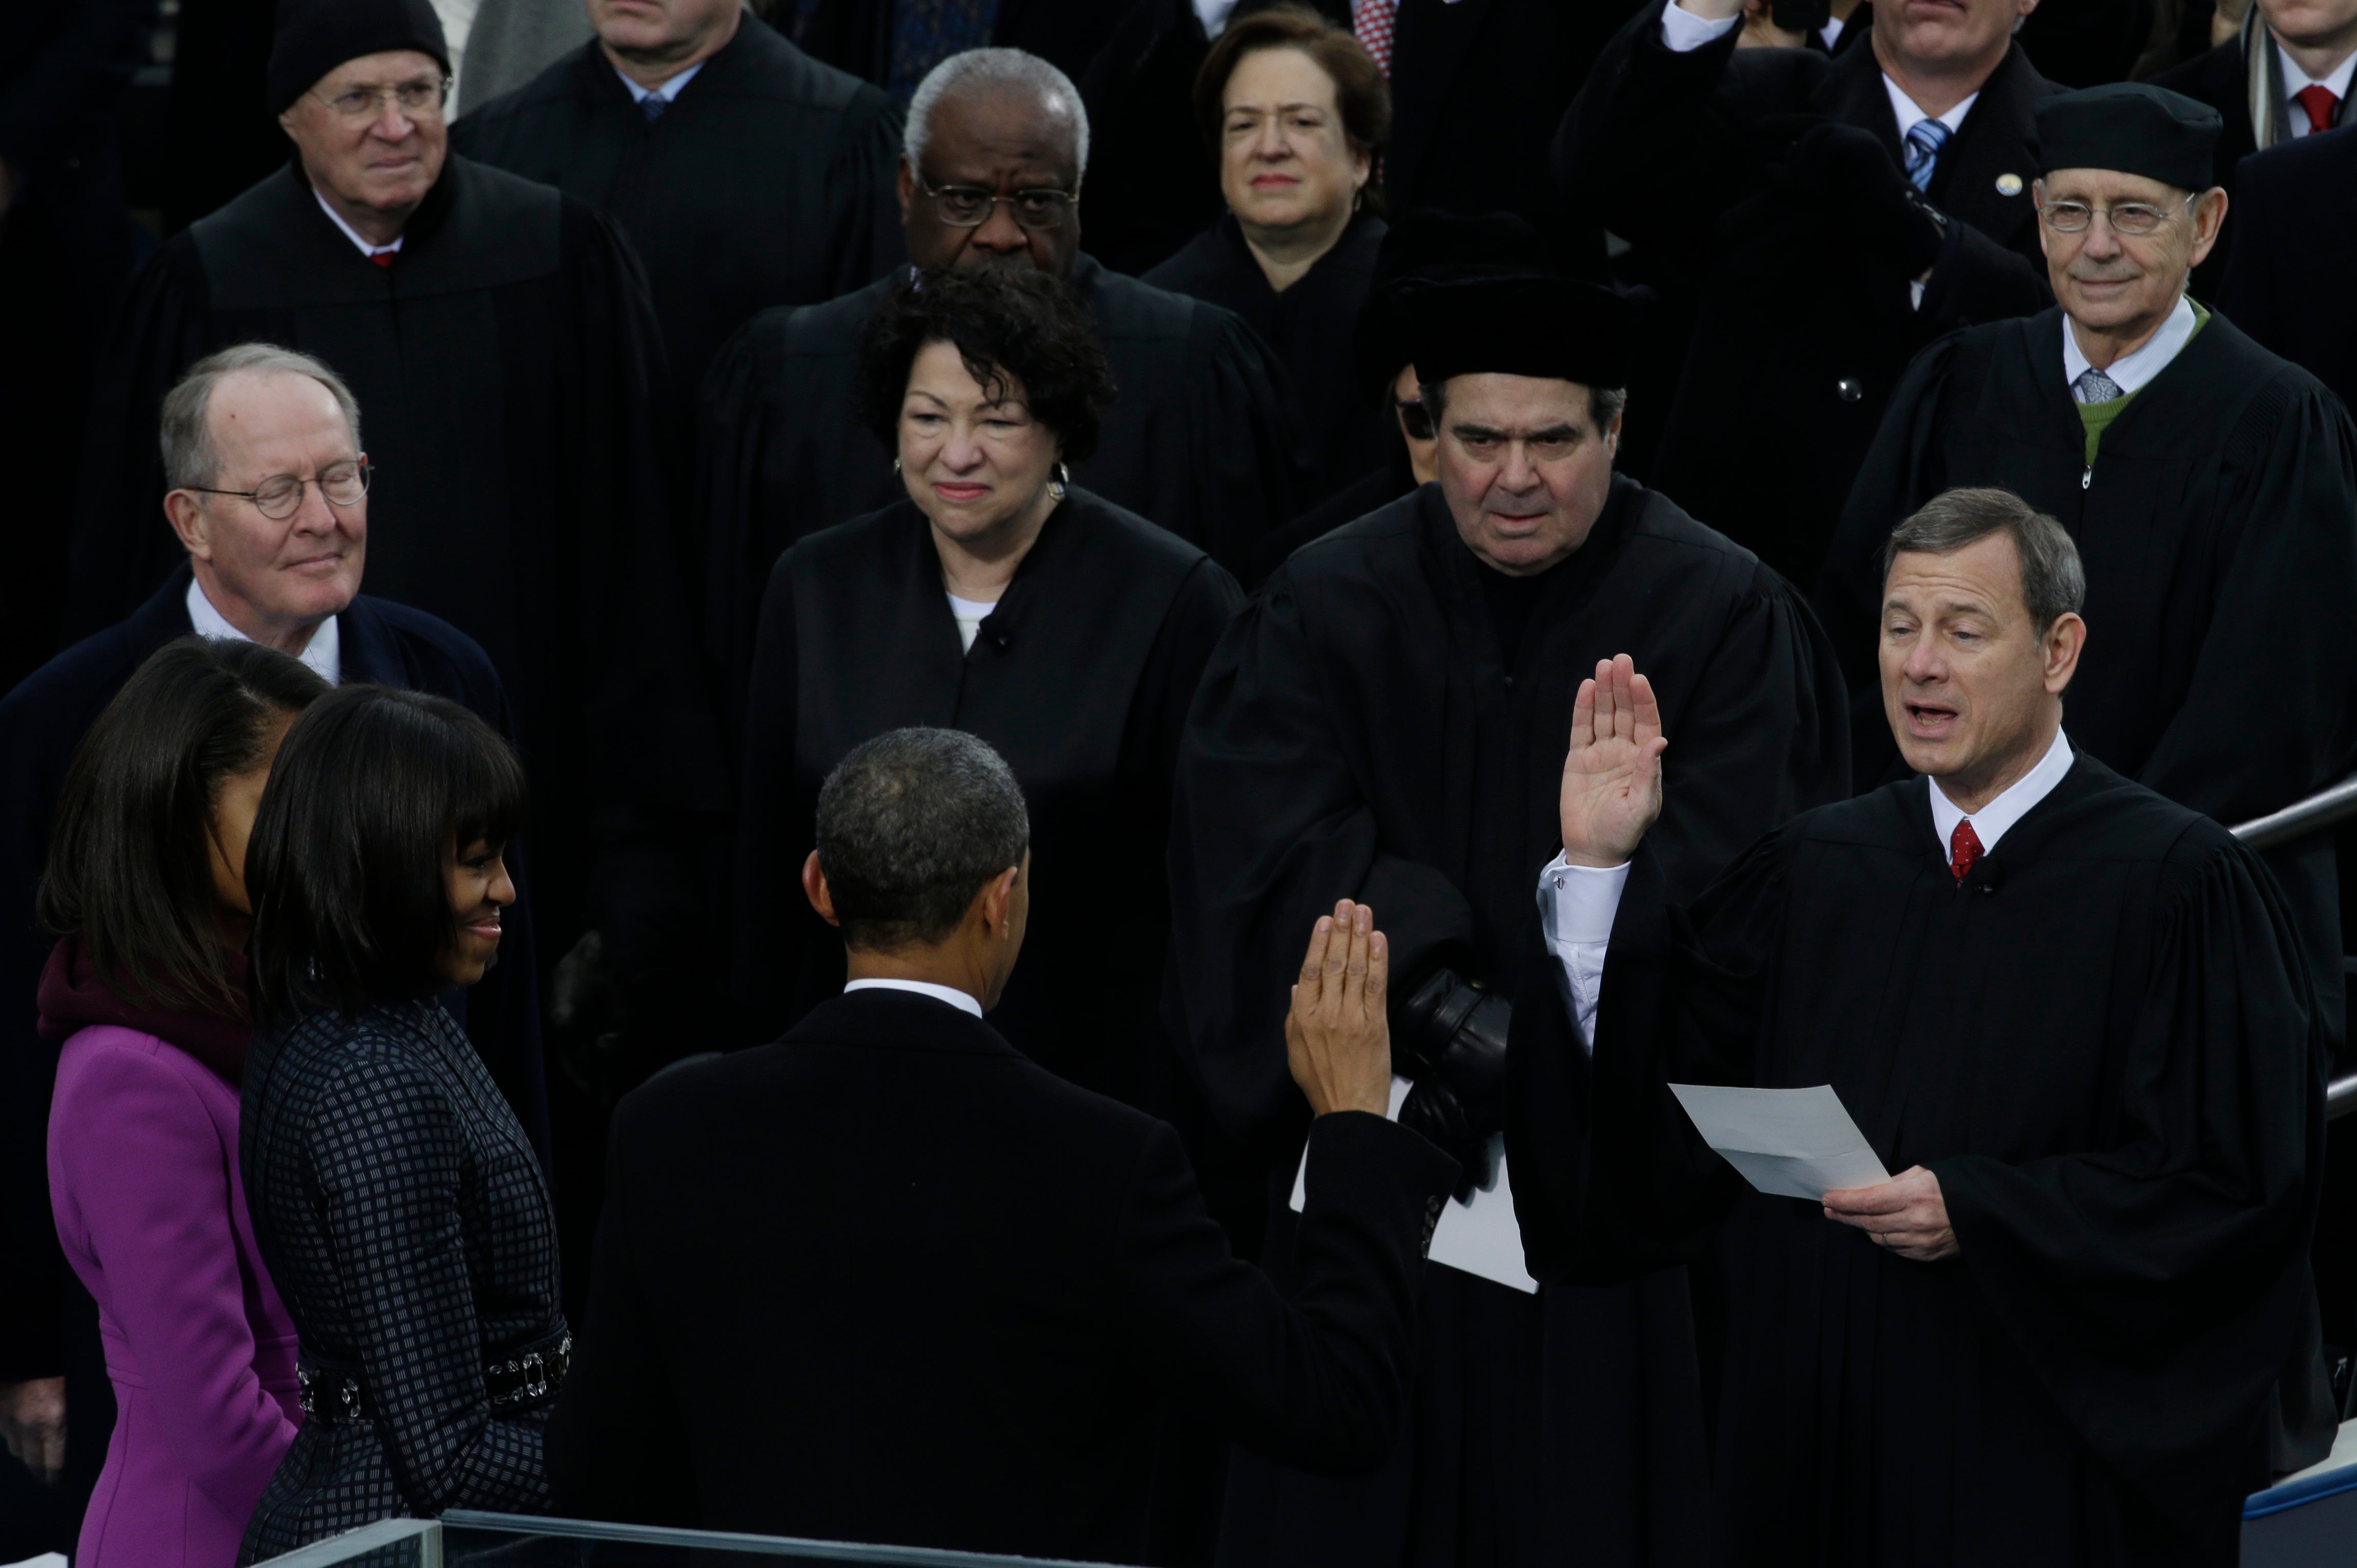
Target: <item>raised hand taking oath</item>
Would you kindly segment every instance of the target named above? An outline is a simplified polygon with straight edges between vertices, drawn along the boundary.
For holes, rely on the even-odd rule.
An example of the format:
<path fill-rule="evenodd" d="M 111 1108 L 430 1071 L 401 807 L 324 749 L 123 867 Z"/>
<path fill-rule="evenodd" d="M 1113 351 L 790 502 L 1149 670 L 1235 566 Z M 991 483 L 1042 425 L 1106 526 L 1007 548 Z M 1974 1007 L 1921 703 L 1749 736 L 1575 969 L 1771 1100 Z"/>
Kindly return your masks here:
<path fill-rule="evenodd" d="M 1338 1111 L 1365 1111 L 1380 1117 L 1388 1113 L 1392 1066 L 1387 1013 L 1388 945 L 1383 933 L 1373 929 L 1371 908 L 1344 899 L 1315 924 L 1286 1023 L 1288 1067 L 1317 1116 Z"/>
<path fill-rule="evenodd" d="M 1583 682 L 1575 701 L 1572 732 L 1562 777 L 1559 811 L 1565 859 L 1573 865 L 1609 868 L 1626 864 L 1647 831 L 1662 813 L 1663 799 L 1660 760 L 1668 744 L 1663 734 L 1659 706 L 1647 677 L 1636 671 L 1629 655 L 1598 661 L 1595 676 Z"/>

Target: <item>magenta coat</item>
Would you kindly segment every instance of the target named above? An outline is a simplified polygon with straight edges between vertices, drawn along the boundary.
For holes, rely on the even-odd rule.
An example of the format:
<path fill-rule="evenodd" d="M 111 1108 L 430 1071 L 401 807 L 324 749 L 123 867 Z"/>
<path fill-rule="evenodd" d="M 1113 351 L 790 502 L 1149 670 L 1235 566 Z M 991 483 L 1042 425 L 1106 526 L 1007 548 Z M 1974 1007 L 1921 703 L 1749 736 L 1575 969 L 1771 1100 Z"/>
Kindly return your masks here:
<path fill-rule="evenodd" d="M 100 1025 L 76 1031 L 61 1050 L 48 1129 L 48 1162 L 53 1211 L 66 1258 L 98 1304 L 105 1361 L 121 1408 L 102 1471 L 81 1530 L 76 1568 L 231 1568 L 249 1517 L 297 1430 L 296 1330 L 263 1266 L 249 1221 L 239 1167 L 239 1090 L 181 1048 L 135 1028 Z"/>

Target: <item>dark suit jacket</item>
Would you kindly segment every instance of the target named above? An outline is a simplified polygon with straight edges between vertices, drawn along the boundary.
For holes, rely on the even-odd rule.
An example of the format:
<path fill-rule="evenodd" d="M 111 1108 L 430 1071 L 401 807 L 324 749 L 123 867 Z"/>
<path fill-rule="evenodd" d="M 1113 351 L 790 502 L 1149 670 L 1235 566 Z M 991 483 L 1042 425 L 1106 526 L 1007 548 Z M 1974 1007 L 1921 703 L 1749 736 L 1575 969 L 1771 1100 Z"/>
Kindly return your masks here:
<path fill-rule="evenodd" d="M 1631 260 L 1664 294 L 1668 328 L 1692 324 L 1674 391 L 1633 387 L 1630 420 L 1656 424 L 1646 481 L 1804 586 L 1813 578 L 1890 392 L 1918 348 L 1961 324 L 2031 313 L 2049 301 L 2032 206 L 2032 110 L 2055 89 L 2016 46 L 1991 76 L 1943 156 L 1927 199 L 1951 220 L 1921 307 L 1910 309 L 1906 269 L 1852 236 L 1848 193 L 1815 190 L 1787 167 L 1791 145 L 1813 124 L 1830 122 L 1871 132 L 1899 169 L 1903 164 L 1896 123 L 1875 53 L 1864 41 L 1832 57 L 1807 48 L 1735 49 L 1737 32 L 1686 54 L 1666 47 L 1656 6 L 1632 20 L 1605 50 L 1562 124 L 1554 149 L 1555 171 L 1568 201 L 1598 211 L 1608 228 L 1637 247 Z"/>
<path fill-rule="evenodd" d="M 1336 1471 L 1372 1469 L 1391 1452 L 1405 1411 L 1419 1256 L 1456 1165 L 1415 1134 L 1367 1114 L 1332 1114 L 1316 1122 L 1294 1300 L 1230 1253 L 1168 1125 L 1052 1077 L 951 1004 L 889 990 L 855 992 L 818 1007 L 777 1044 L 666 1071 L 619 1105 L 583 1344 L 547 1436 L 552 1487 L 560 1512 L 720 1529 L 1120 1562 L 1139 1561 L 1151 1441 L 1169 1401 L 1184 1402 L 1236 1441 L 1295 1465 Z"/>
<path fill-rule="evenodd" d="M 2269 148 L 2242 164 L 2227 225 L 2242 235 L 2217 296 L 2219 309 L 2261 345 L 2309 371 L 2350 405 L 2357 408 L 2357 296 L 2349 286 L 2352 263 L 2357 263 L 2357 123 Z"/>
<path fill-rule="evenodd" d="M 131 618 L 71 647 L 0 700 L 0 995 L 6 1010 L 0 1014 L 0 1269 L 10 1283 L 0 1294 L 0 1381 L 59 1371 L 60 1268 L 43 1160 L 48 1112 L 59 1047 L 36 1031 L 35 989 L 55 938 L 39 928 L 33 908 L 54 807 L 73 753 L 91 723 L 137 667 L 164 644 L 192 633 L 184 601 L 191 574 L 184 563 Z M 447 624 L 405 607 L 361 596 L 339 618 L 341 672 L 346 682 L 372 682 L 431 693 L 458 701 L 513 738 L 512 725 L 500 680 L 479 646 Z M 503 1090 L 542 1149 L 546 1147 L 546 1106 L 527 902 L 510 912 L 504 961 L 464 997 L 469 1033 Z"/>

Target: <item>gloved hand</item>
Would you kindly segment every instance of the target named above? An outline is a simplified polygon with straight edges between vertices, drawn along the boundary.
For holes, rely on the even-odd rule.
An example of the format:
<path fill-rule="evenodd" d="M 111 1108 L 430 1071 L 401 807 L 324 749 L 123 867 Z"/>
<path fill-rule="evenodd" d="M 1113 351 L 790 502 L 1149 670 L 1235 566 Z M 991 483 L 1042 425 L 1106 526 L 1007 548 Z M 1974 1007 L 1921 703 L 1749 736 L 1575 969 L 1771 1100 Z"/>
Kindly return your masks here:
<path fill-rule="evenodd" d="M 1512 1009 L 1506 998 L 1441 968 L 1413 987 L 1403 1005 L 1394 1033 L 1397 1069 L 1415 1082 L 1399 1119 L 1458 1158 L 1466 1174 L 1459 1191 L 1460 1198 L 1489 1179 L 1488 1139 L 1503 1126 L 1505 1055 Z"/>
<path fill-rule="evenodd" d="M 1769 155 L 1781 188 L 1808 202 L 1862 251 L 1888 260 L 1910 279 L 1921 277 L 1934 266 L 1945 234 L 1940 220 L 1877 136 L 1861 127 L 1820 119 L 1803 128 L 1787 123 L 1762 129 L 1791 140 L 1781 155 Z"/>

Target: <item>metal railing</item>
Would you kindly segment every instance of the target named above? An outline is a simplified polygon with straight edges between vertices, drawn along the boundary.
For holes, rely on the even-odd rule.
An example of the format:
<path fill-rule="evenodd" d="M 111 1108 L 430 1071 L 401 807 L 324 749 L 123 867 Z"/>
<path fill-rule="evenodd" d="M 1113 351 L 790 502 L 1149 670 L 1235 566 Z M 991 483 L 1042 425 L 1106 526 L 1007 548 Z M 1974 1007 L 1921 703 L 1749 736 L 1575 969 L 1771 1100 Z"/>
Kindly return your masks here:
<path fill-rule="evenodd" d="M 2357 817 L 2357 776 L 2353 776 L 2278 811 L 2229 829 L 2251 849 L 2261 850 L 2280 846 Z M 2331 1081 L 2328 1090 L 2327 1113 L 2329 1121 L 2357 1111 L 2357 1073 Z"/>

